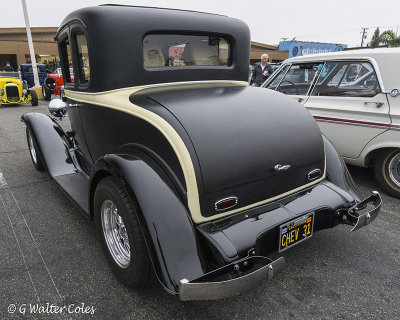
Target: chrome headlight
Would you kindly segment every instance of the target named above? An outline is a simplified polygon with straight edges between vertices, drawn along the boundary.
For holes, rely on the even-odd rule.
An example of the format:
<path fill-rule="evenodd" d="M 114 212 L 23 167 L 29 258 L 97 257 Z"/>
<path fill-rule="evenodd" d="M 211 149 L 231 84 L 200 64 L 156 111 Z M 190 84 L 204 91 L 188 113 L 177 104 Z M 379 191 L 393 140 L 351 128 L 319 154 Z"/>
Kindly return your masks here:
<path fill-rule="evenodd" d="M 22 91 L 23 95 L 26 95 L 27 91 L 28 90 L 24 89 Z"/>

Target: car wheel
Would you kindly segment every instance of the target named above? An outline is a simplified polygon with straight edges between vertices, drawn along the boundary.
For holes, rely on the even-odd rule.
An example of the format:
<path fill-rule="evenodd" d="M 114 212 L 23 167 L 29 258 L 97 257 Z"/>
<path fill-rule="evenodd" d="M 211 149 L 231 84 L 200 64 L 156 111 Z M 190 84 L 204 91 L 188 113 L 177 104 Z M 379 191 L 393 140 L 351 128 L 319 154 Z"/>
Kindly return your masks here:
<path fill-rule="evenodd" d="M 123 284 L 135 289 L 143 289 L 149 281 L 151 272 L 151 264 L 144 238 L 141 229 L 137 220 L 136 210 L 129 196 L 122 185 L 114 177 L 107 177 L 100 181 L 96 189 L 94 197 L 94 210 L 96 227 L 100 237 L 102 246 L 106 256 L 114 272 Z"/>
<path fill-rule="evenodd" d="M 28 146 L 30 154 L 34 167 L 39 171 L 43 171 L 46 169 L 45 168 L 39 154 L 36 141 L 32 134 L 31 130 L 30 130 L 27 126 L 26 131 Z"/>
<path fill-rule="evenodd" d="M 31 102 L 32 106 L 38 106 L 38 100 L 37 93 L 35 91 L 31 90 L 30 92 L 31 96 Z"/>
<path fill-rule="evenodd" d="M 47 89 L 46 89 L 44 85 L 42 85 L 42 91 L 43 99 L 46 101 L 50 101 L 51 99 L 51 91 Z"/>
<path fill-rule="evenodd" d="M 376 180 L 381 187 L 390 195 L 397 198 L 400 198 L 400 149 L 394 149 L 383 152 L 381 152 L 377 157 L 374 164 L 374 175 Z"/>

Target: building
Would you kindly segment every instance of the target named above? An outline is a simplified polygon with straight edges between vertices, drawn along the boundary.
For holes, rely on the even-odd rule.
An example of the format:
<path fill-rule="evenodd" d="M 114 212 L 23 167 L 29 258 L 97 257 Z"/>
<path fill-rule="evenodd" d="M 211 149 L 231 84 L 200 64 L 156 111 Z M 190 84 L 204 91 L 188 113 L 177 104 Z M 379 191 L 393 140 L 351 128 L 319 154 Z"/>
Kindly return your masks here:
<path fill-rule="evenodd" d="M 30 53 L 27 39 L 26 30 L 25 28 L 0 28 L 0 69 L 2 69 L 6 62 L 10 62 L 11 66 L 16 70 L 20 64 L 30 62 Z M 49 66 L 54 65 L 56 60 L 58 57 L 58 53 L 57 46 L 54 40 L 54 37 L 58 28 L 56 27 L 33 27 L 31 30 L 37 63 L 43 63 Z"/>
<path fill-rule="evenodd" d="M 252 41 L 251 43 L 250 60 L 250 64 L 253 65 L 257 62 L 260 62 L 261 55 L 265 53 L 268 54 L 270 63 L 271 62 L 280 62 L 288 58 L 288 52 L 280 51 L 279 50 L 278 46 L 264 44 L 262 43 Z"/>
<path fill-rule="evenodd" d="M 313 54 L 325 53 L 337 51 L 342 51 L 349 46 L 347 44 L 325 43 L 316 42 L 298 41 L 281 41 L 279 44 L 279 51 L 288 52 L 288 59 L 293 57 L 306 55 Z"/>

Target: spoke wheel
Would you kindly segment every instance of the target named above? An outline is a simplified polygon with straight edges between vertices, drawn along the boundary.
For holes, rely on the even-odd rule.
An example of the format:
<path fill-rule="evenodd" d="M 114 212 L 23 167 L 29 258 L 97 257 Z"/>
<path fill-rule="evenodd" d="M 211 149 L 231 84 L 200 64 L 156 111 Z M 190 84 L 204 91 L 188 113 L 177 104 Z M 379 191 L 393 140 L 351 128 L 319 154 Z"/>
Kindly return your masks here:
<path fill-rule="evenodd" d="M 131 257 L 131 253 L 129 244 L 129 240 L 125 225 L 122 220 L 121 216 L 118 214 L 118 210 L 114 203 L 110 200 L 105 200 L 102 205 L 101 210 L 101 216 L 103 232 L 103 235 L 105 239 L 110 253 L 113 258 L 118 265 L 123 268 L 126 268 L 129 264 Z"/>
<path fill-rule="evenodd" d="M 130 287 L 137 289 L 141 289 L 145 287 L 150 279 L 152 268 L 145 240 L 137 218 L 137 211 L 136 207 L 127 193 L 125 188 L 115 177 L 106 177 L 99 182 L 96 188 L 94 196 L 94 217 L 97 229 L 105 255 L 112 269 L 121 282 Z"/>

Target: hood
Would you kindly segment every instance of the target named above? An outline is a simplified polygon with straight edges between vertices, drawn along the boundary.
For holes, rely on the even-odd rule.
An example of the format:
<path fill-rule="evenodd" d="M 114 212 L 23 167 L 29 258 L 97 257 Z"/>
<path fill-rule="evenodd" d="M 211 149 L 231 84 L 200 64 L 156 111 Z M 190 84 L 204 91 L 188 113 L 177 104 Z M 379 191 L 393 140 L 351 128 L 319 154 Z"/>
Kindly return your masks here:
<path fill-rule="evenodd" d="M 303 106 L 282 94 L 267 89 L 244 86 L 216 86 L 202 87 L 183 86 L 143 90 L 141 94 L 163 106 L 176 118 L 189 137 L 188 143 L 192 144 L 192 161 L 197 161 L 199 170 L 196 174 L 202 215 L 208 217 L 225 211 L 215 211 L 215 203 L 224 198 L 237 197 L 237 204 L 226 211 L 242 208 L 281 196 L 292 191 L 309 185 L 323 176 L 325 167 L 324 146 L 320 130 L 312 116 Z M 308 179 L 308 174 L 317 168 L 322 174 L 313 180 Z M 276 166 L 281 166 L 282 170 L 276 170 Z"/>

